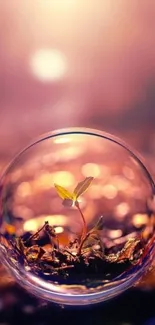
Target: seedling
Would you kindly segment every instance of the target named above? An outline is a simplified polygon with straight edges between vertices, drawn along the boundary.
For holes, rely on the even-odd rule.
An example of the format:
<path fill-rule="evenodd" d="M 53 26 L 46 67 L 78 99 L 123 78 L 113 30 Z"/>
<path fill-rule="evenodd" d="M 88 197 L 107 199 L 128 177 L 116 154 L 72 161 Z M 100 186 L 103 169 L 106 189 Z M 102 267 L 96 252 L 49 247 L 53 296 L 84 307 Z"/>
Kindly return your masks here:
<path fill-rule="evenodd" d="M 41 274 L 45 277 L 52 279 L 52 277 L 65 281 L 69 280 L 71 283 L 75 283 L 80 280 L 84 273 L 88 279 L 102 278 L 106 281 L 114 276 L 116 276 L 125 271 L 126 268 L 138 262 L 143 253 L 143 249 L 136 250 L 141 244 L 140 238 L 130 238 L 124 245 L 124 247 L 115 253 L 108 250 L 103 241 L 102 231 L 104 227 L 104 220 L 103 216 L 100 216 L 96 224 L 89 230 L 88 228 L 85 217 L 81 209 L 79 199 L 88 189 L 91 185 L 94 179 L 93 177 L 88 177 L 78 183 L 72 193 L 60 185 L 54 184 L 57 193 L 62 200 L 62 204 L 67 208 L 75 207 L 79 212 L 83 224 L 81 234 L 79 235 L 75 235 L 75 239 L 69 242 L 68 246 L 62 247 L 61 242 L 60 243 L 54 227 L 49 225 L 47 221 L 45 223 L 35 234 L 32 234 L 26 241 L 22 238 L 15 238 L 15 241 L 11 243 L 18 261 L 21 254 L 24 265 L 29 267 L 34 274 Z M 48 240 L 48 247 L 51 249 L 46 249 L 46 246 L 41 244 L 40 240 L 43 236 Z M 137 251 L 140 252 L 137 256 Z"/>

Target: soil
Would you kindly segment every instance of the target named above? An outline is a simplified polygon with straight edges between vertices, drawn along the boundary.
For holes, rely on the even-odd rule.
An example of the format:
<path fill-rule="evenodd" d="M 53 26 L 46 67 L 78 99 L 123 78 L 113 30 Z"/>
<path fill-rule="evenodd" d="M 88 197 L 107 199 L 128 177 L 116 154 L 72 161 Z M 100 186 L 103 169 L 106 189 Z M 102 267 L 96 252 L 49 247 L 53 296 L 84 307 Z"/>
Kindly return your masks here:
<path fill-rule="evenodd" d="M 102 281 L 102 284 L 113 280 L 128 270 L 139 261 L 140 257 L 143 252 L 142 246 L 140 240 L 136 239 L 129 240 L 123 247 L 116 250 L 116 247 L 109 249 L 105 247 L 103 252 L 103 247 L 99 238 L 92 238 L 97 241 L 93 244 L 89 243 L 88 247 L 84 247 L 85 240 L 83 240 L 83 247 L 80 248 L 81 244 L 81 240 L 77 237 L 74 241 L 69 243 L 67 247 L 60 247 L 59 242 L 52 226 L 51 228 L 47 222 L 37 233 L 32 235 L 30 234 L 26 234 L 21 238 L 15 238 L 15 241 L 11 241 L 12 250 L 11 253 L 12 258 L 14 258 L 28 270 L 44 279 L 44 280 L 66 284 L 82 284 L 83 282 L 89 284 L 96 283 L 96 281 Z M 48 250 L 46 248 L 48 244 Z"/>

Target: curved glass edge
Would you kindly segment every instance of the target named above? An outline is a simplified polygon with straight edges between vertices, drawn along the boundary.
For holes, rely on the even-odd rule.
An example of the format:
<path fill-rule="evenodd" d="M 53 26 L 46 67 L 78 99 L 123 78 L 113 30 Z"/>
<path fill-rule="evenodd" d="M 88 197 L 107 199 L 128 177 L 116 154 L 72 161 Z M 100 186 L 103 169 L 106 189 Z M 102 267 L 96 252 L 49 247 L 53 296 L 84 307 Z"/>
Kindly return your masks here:
<path fill-rule="evenodd" d="M 17 161 L 19 157 L 29 149 L 35 145 L 45 140 L 52 138 L 56 136 L 61 136 L 69 134 L 82 134 L 95 136 L 106 139 L 115 143 L 119 145 L 130 153 L 130 154 L 140 165 L 147 176 L 150 182 L 152 189 L 154 195 L 155 193 L 155 184 L 152 176 L 149 170 L 144 162 L 144 160 L 139 153 L 138 153 L 125 142 L 111 134 L 104 132 L 100 130 L 88 128 L 78 127 L 73 127 L 75 128 L 70 128 L 60 129 L 49 132 L 42 135 L 37 138 L 16 155 L 15 156 L 12 160 L 6 167 L 2 174 L 0 181 L 0 186 L 6 174 L 13 166 Z"/>
<path fill-rule="evenodd" d="M 20 285 L 27 289 L 31 293 L 45 300 L 51 301 L 59 304 L 68 305 L 86 305 L 93 304 L 105 301 L 110 299 L 118 295 L 137 283 L 145 272 L 148 267 L 151 263 L 152 259 L 147 258 L 143 266 L 137 272 L 137 273 L 120 284 L 117 284 L 113 287 L 103 291 L 95 293 L 75 295 L 76 294 L 62 294 L 51 291 L 44 287 L 37 287 L 36 284 L 30 282 L 27 272 L 23 269 L 20 270 L 20 272 L 12 268 L 10 270 L 10 265 L 5 258 L 5 254 L 1 249 L 0 253 L 1 259 L 5 266 L 8 267 L 12 275 L 16 278 Z M 95 129 L 84 128 L 78 127 L 80 128 L 69 128 L 57 130 L 44 134 L 35 140 L 18 153 L 5 169 L 2 175 L 0 182 L 0 189 L 3 183 L 3 180 L 6 174 L 13 166 L 17 162 L 19 157 L 25 152 L 33 146 L 47 139 L 52 138 L 56 136 L 60 136 L 70 134 L 82 134 L 96 136 L 109 140 L 121 146 L 130 153 L 133 158 L 139 163 L 149 180 L 151 185 L 153 194 L 155 194 L 155 184 L 151 175 L 143 161 L 143 159 L 136 151 L 131 148 L 124 142 L 118 138 L 112 135 Z M 154 244 L 153 246 L 153 258 L 155 253 Z"/>
<path fill-rule="evenodd" d="M 74 294 L 69 293 L 65 294 L 53 291 L 49 289 L 47 284 L 43 280 L 40 284 L 40 286 L 37 286 L 36 281 L 37 277 L 31 274 L 23 269 L 17 270 L 11 266 L 5 257 L 5 253 L 1 249 L 0 254 L 1 260 L 14 278 L 16 279 L 18 283 L 30 293 L 39 298 L 47 301 L 62 305 L 77 306 L 95 304 L 109 300 L 119 295 L 125 291 L 138 283 L 139 283 L 140 279 L 145 275 L 149 268 L 155 255 L 155 244 L 150 248 L 150 252 L 148 254 L 152 253 L 151 257 L 149 256 L 144 259 L 143 264 L 135 274 L 129 274 L 128 278 L 123 280 L 123 278 L 121 283 L 117 284 L 111 283 L 114 285 L 110 288 L 108 288 L 98 292 L 86 294 L 87 293 L 81 294 Z"/>

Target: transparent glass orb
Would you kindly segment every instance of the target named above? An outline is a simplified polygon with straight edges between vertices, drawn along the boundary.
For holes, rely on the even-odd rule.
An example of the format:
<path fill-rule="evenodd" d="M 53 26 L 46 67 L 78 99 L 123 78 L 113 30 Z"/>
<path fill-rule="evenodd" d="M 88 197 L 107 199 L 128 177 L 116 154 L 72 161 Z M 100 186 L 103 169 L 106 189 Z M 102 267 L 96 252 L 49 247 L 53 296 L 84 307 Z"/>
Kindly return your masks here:
<path fill-rule="evenodd" d="M 2 177 L 1 182 L 0 210 L 1 216 L 1 229 L 0 252 L 2 261 L 9 269 L 20 284 L 38 297 L 58 303 L 69 305 L 80 305 L 96 303 L 107 300 L 119 294 L 137 282 L 149 266 L 152 260 L 154 252 L 154 215 L 153 210 L 154 184 L 151 176 L 139 157 L 119 140 L 100 131 L 82 128 L 74 129 L 59 130 L 43 136 L 27 147 L 10 163 Z M 77 184 L 79 193 L 77 196 Z"/>

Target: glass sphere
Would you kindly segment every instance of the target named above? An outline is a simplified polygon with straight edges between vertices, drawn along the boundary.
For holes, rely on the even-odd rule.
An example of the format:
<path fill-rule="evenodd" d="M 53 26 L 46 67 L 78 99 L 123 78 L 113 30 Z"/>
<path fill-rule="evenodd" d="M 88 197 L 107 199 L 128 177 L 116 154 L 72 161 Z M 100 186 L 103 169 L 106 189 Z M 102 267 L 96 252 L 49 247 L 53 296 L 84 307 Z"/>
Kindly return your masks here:
<path fill-rule="evenodd" d="M 61 304 L 76 305 L 90 304 L 107 300 L 117 295 L 136 283 L 145 272 L 151 263 L 154 252 L 154 215 L 153 211 L 154 183 L 150 174 L 140 158 L 134 152 L 118 139 L 100 131 L 82 128 L 55 131 L 40 138 L 26 148 L 10 163 L 2 177 L 1 182 L 0 211 L 1 232 L 0 249 L 1 259 L 21 285 L 38 297 Z"/>

